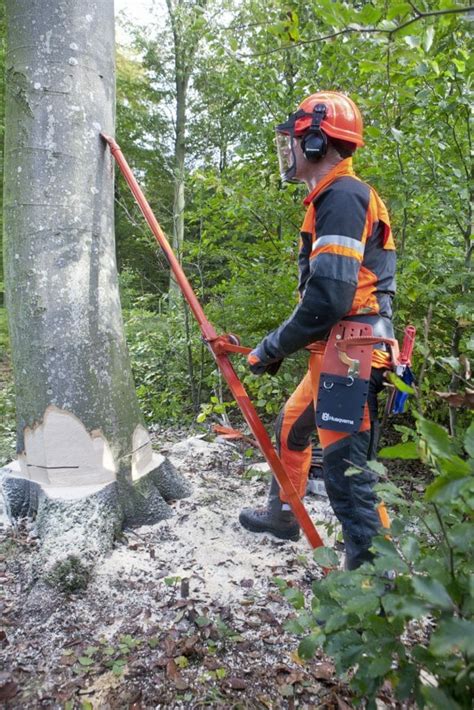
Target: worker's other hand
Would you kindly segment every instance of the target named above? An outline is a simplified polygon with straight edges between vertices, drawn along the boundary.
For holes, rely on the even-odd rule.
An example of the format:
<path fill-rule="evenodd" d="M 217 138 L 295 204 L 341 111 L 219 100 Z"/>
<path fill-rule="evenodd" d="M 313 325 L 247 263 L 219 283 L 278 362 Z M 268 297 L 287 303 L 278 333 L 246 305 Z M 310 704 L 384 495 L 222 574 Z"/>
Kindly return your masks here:
<path fill-rule="evenodd" d="M 250 369 L 253 374 L 259 376 L 266 373 L 272 376 L 276 375 L 283 361 L 282 359 L 270 362 L 270 363 L 263 361 L 258 348 L 251 351 L 248 356 L 247 360 Z"/>

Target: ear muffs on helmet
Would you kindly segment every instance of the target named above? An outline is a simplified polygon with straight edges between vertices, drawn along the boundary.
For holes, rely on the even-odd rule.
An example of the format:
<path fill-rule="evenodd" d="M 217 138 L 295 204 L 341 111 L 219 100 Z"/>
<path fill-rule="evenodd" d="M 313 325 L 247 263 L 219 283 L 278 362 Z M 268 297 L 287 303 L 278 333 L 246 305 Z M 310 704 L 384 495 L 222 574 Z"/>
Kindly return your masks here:
<path fill-rule="evenodd" d="M 326 155 L 328 146 L 327 137 L 320 127 L 321 123 L 325 117 L 327 112 L 326 105 L 321 103 L 314 106 L 311 124 L 307 131 L 302 138 L 301 148 L 305 158 L 309 161 L 315 162 L 322 158 Z"/>

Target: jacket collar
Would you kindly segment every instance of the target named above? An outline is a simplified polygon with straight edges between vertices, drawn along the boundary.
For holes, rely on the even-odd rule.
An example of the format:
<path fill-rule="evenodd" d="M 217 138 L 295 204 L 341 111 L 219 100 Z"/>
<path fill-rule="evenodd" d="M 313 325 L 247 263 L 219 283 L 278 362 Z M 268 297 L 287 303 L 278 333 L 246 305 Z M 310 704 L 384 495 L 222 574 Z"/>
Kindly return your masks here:
<path fill-rule="evenodd" d="M 355 173 L 352 164 L 352 158 L 349 157 L 343 160 L 331 169 L 329 173 L 319 182 L 317 184 L 304 200 L 303 203 L 307 205 L 311 204 L 317 196 L 333 182 L 337 179 L 344 176 L 350 176 L 355 177 Z"/>

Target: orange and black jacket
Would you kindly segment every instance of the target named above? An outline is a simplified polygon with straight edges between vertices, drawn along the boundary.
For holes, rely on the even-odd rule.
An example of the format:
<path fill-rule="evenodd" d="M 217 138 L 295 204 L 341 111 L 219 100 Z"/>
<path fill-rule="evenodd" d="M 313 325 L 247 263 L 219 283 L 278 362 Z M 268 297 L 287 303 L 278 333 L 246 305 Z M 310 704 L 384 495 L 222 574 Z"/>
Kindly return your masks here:
<path fill-rule="evenodd" d="M 352 167 L 352 158 L 339 162 L 306 198 L 307 212 L 302 226 L 299 253 L 299 285 L 300 301 L 291 316 L 277 329 L 264 338 L 257 350 L 262 362 L 280 359 L 316 341 L 325 339 L 333 326 L 344 317 L 377 316 L 390 319 L 392 315 L 392 302 L 395 291 L 396 253 L 386 207 L 375 190 L 356 177 Z"/>

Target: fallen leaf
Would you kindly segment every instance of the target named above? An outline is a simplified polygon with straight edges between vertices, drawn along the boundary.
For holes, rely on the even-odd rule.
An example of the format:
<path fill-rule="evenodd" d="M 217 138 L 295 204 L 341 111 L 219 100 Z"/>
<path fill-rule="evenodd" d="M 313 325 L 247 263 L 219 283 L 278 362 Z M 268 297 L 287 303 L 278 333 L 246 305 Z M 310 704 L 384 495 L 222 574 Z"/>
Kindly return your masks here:
<path fill-rule="evenodd" d="M 179 646 L 181 654 L 185 656 L 189 656 L 197 652 L 196 645 L 199 641 L 199 637 L 196 635 L 192 635 L 192 636 L 185 638 L 183 642 Z"/>
<path fill-rule="evenodd" d="M 71 654 L 67 654 L 62 656 L 60 660 L 60 664 L 66 666 L 71 666 L 75 664 L 77 659 L 76 659 L 75 655 Z"/>
<path fill-rule="evenodd" d="M 280 604 L 282 604 L 283 600 L 282 596 L 278 593 L 270 592 L 267 595 L 267 600 L 270 601 Z"/>
<path fill-rule="evenodd" d="M 175 654 L 176 648 L 176 642 L 172 637 L 168 636 L 167 636 L 164 642 L 163 647 L 164 645 L 164 650 L 167 656 L 173 656 L 177 654 Z"/>
<path fill-rule="evenodd" d="M 262 622 L 280 626 L 280 625 L 278 621 L 273 613 L 267 610 L 263 609 L 264 610 L 259 610 L 256 612 L 257 614 L 260 618 Z"/>
<path fill-rule="evenodd" d="M 236 677 L 230 677 L 227 682 L 228 685 L 234 690 L 245 690 L 247 687 L 247 683 L 244 679 Z"/>
<path fill-rule="evenodd" d="M 352 710 L 352 707 L 343 699 L 338 696 L 336 696 L 338 710 Z"/>
<path fill-rule="evenodd" d="M 168 661 L 166 665 L 166 673 L 167 677 L 174 681 L 175 680 L 180 677 L 180 675 L 176 664 L 174 660 L 170 659 Z"/>
<path fill-rule="evenodd" d="M 1 672 L 0 675 L 0 701 L 7 701 L 13 698 L 17 695 L 18 691 L 18 686 L 13 680 L 11 674 Z"/>
<path fill-rule="evenodd" d="M 335 671 L 333 664 L 326 662 L 322 662 L 317 664 L 313 670 L 312 674 L 316 679 L 321 680 L 330 680 L 333 678 Z"/>
<path fill-rule="evenodd" d="M 214 658 L 210 657 L 206 657 L 203 662 L 204 667 L 208 669 L 209 670 L 215 670 L 220 667 L 220 663 Z"/>

